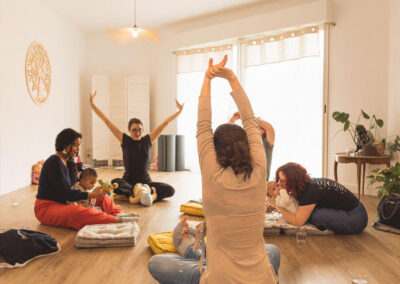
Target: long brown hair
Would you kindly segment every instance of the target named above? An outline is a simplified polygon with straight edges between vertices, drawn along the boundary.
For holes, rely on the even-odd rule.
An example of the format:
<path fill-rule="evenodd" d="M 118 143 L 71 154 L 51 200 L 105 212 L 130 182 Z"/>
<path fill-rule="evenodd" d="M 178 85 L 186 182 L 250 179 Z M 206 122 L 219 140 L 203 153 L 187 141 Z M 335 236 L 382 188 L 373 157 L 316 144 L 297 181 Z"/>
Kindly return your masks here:
<path fill-rule="evenodd" d="M 243 180 L 246 180 L 250 177 L 253 170 L 253 167 L 250 154 L 250 149 L 247 136 L 244 130 L 240 126 L 232 124 L 222 124 L 215 130 L 214 137 L 214 144 L 218 161 L 220 165 L 224 168 L 231 167 L 236 175 L 240 174 L 244 174 Z"/>
<path fill-rule="evenodd" d="M 301 192 L 305 189 L 307 183 L 309 183 L 311 179 L 305 168 L 299 164 L 291 162 L 283 165 L 276 170 L 276 182 L 279 182 L 280 178 L 279 177 L 279 172 L 281 172 L 285 175 L 286 179 L 286 188 L 289 193 L 295 198 L 297 198 Z"/>

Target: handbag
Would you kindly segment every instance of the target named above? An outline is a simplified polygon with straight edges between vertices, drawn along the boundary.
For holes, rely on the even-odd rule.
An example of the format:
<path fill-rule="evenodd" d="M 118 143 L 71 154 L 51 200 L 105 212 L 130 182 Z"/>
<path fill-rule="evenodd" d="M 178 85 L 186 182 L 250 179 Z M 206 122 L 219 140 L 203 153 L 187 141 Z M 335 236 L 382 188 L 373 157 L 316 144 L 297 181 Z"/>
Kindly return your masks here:
<path fill-rule="evenodd" d="M 377 208 L 377 220 L 373 223 L 373 227 L 378 230 L 389 232 L 397 234 L 400 234 L 400 232 L 394 231 L 387 228 L 380 227 L 379 224 L 384 224 L 388 226 L 400 229 L 400 194 L 392 193 L 393 194 L 384 195 L 380 201 Z"/>
<path fill-rule="evenodd" d="M 61 250 L 61 248 L 55 239 L 48 235 L 37 231 L 22 229 L 11 229 L 3 233 L 0 233 L 0 256 L 4 258 L 6 262 L 4 263 L 0 263 L 0 268 L 12 268 L 24 266 L 30 261 L 41 256 L 57 253 Z"/>

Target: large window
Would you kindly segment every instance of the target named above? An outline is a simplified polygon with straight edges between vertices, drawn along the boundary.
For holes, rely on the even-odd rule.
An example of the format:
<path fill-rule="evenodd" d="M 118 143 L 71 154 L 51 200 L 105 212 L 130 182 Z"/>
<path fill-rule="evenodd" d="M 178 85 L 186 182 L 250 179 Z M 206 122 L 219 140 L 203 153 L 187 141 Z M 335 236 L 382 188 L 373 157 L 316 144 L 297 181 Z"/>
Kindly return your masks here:
<path fill-rule="evenodd" d="M 230 66 L 239 77 L 248 95 L 253 107 L 255 115 L 269 122 L 274 126 L 276 135 L 272 162 L 270 179 L 274 178 L 275 169 L 286 162 L 296 162 L 304 165 L 313 176 L 322 176 L 323 115 L 323 31 L 311 31 L 308 27 L 309 34 L 303 30 L 243 41 L 233 44 L 230 56 L 233 59 Z M 185 102 L 185 110 L 178 119 L 178 133 L 186 136 L 186 168 L 193 170 L 198 170 L 197 146 L 196 142 L 197 104 L 205 69 L 200 72 L 183 72 L 177 74 L 177 83 L 178 99 Z M 231 115 L 237 110 L 229 94 L 230 89 L 228 84 L 223 80 L 214 79 L 212 84 L 213 130 L 222 123 L 226 123 Z M 191 59 L 187 56 L 185 60 Z"/>

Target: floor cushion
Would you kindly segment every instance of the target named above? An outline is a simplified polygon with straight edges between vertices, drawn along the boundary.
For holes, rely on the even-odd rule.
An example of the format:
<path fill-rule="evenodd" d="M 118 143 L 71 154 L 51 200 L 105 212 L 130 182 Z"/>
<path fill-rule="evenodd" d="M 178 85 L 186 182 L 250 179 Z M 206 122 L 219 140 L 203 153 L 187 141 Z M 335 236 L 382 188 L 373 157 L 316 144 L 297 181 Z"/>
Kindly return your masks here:
<path fill-rule="evenodd" d="M 158 233 L 150 234 L 147 240 L 148 243 L 150 247 L 155 254 L 176 253 L 178 253 L 177 252 L 173 243 L 172 234 L 172 232 L 161 232 L 163 233 Z"/>
<path fill-rule="evenodd" d="M 77 234 L 75 241 L 76 247 L 81 248 L 108 247 L 135 246 L 137 237 L 140 231 L 138 226 L 136 222 L 126 222 L 124 223 L 96 224 L 97 225 L 87 225 L 80 230 Z"/>
<path fill-rule="evenodd" d="M 182 212 L 189 215 L 200 216 L 204 217 L 203 206 L 202 208 L 202 203 L 201 203 L 194 201 L 190 201 L 186 203 L 185 203 L 180 206 L 180 212 Z"/>

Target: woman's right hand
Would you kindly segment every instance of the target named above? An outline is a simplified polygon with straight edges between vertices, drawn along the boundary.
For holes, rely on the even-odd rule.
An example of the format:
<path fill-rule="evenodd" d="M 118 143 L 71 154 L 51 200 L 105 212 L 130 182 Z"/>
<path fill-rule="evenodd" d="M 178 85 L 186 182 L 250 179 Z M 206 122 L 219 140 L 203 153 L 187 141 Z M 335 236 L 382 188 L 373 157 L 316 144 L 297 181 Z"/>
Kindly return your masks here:
<path fill-rule="evenodd" d="M 94 104 L 94 99 L 97 93 L 97 91 L 94 91 L 94 92 L 90 94 L 90 106 L 92 107 Z"/>

